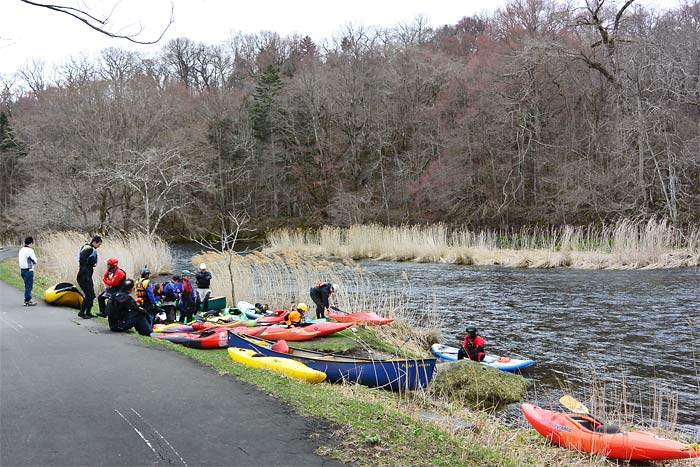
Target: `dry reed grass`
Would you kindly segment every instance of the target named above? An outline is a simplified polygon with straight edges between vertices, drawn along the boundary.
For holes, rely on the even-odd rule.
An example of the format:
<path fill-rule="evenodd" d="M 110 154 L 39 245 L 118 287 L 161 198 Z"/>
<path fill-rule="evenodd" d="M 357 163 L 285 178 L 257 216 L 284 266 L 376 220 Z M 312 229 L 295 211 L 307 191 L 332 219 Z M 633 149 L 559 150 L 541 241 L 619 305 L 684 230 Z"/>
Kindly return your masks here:
<path fill-rule="evenodd" d="M 258 252 L 242 255 L 229 250 L 223 253 L 209 252 L 193 257 L 193 265 L 204 261 L 212 274 L 212 294 L 226 296 L 228 302 L 234 304 L 240 301 L 267 303 L 273 309 L 289 309 L 301 301 L 309 305 L 309 316 L 314 317 L 315 305 L 310 301 L 309 288 L 322 280 L 341 285 L 331 302 L 340 309 L 347 311 L 370 311 L 395 319 L 393 326 L 379 326 L 377 331 L 388 344 L 410 353 L 425 353 L 432 343 L 439 340 L 440 316 L 433 304 L 423 304 L 419 311 L 409 307 L 405 298 L 395 290 L 387 289 L 377 277 L 358 266 L 351 263 L 308 258 L 295 254 L 277 255 Z"/>
<path fill-rule="evenodd" d="M 270 233 L 267 238 L 270 246 L 265 250 L 272 254 L 293 253 L 306 256 L 466 264 L 537 268 L 566 267 L 585 269 L 626 269 L 686 267 L 700 265 L 700 229 L 695 227 L 682 231 L 669 224 L 666 220 L 633 221 L 624 219 L 611 226 L 524 228 L 517 231 L 502 231 L 488 230 L 473 232 L 465 228 L 452 229 L 442 224 L 426 226 L 405 226 L 355 225 L 348 228 L 324 227 L 317 232 L 282 229 Z"/>
<path fill-rule="evenodd" d="M 140 276 L 140 270 L 146 264 L 153 274 L 170 273 L 172 266 L 172 257 L 168 244 L 158 237 L 150 237 L 140 233 L 126 235 L 116 234 L 102 237 L 104 242 L 98 250 L 99 261 L 95 269 L 94 280 L 97 292 L 103 290 L 104 286 L 100 280 L 106 269 L 106 259 L 110 257 L 118 258 L 120 267 L 127 273 L 127 277 L 135 278 Z M 84 242 L 90 240 L 84 233 L 68 232 L 52 233 L 42 238 L 40 245 L 42 255 L 37 266 L 40 271 L 48 275 L 57 282 L 68 282 L 75 283 L 78 267 L 77 260 L 79 251 Z"/>

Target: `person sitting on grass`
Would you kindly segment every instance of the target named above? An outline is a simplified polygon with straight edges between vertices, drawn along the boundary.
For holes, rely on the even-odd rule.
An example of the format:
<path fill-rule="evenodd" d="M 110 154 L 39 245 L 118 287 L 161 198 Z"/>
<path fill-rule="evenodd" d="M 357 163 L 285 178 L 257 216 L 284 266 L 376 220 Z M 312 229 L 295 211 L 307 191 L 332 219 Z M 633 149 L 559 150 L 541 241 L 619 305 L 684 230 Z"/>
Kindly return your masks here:
<path fill-rule="evenodd" d="M 466 329 L 466 334 L 462 346 L 458 352 L 458 360 L 464 359 L 466 357 L 474 361 L 481 362 L 485 356 L 485 343 L 483 338 L 478 333 L 476 325 L 472 323 L 469 323 Z"/>
<path fill-rule="evenodd" d="M 112 301 L 110 313 L 108 317 L 109 327 L 112 332 L 124 332 L 134 328 L 140 335 L 147 336 L 151 334 L 152 328 L 149 319 L 148 312 L 138 305 L 135 300 L 131 295 L 134 288 L 134 281 L 131 279 L 127 279 L 123 282 L 121 290 L 113 294 L 110 300 Z"/>
<path fill-rule="evenodd" d="M 285 316 L 284 324 L 286 324 L 288 328 L 300 326 L 301 326 L 304 320 L 304 313 L 308 310 L 308 306 L 304 303 L 299 303 L 296 307 Z"/>

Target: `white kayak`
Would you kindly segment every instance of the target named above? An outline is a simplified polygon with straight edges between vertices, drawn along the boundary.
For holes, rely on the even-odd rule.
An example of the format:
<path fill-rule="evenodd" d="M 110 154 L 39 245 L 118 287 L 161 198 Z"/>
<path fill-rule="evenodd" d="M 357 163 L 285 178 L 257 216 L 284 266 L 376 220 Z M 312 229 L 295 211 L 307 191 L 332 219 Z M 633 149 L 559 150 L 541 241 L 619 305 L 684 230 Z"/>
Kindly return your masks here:
<path fill-rule="evenodd" d="M 529 366 L 535 364 L 534 360 L 528 359 L 518 359 L 496 355 L 486 354 L 481 363 L 505 371 L 515 371 Z M 438 357 L 444 360 L 452 361 L 456 361 L 459 349 L 458 348 L 436 343 L 431 346 L 431 351 Z"/>

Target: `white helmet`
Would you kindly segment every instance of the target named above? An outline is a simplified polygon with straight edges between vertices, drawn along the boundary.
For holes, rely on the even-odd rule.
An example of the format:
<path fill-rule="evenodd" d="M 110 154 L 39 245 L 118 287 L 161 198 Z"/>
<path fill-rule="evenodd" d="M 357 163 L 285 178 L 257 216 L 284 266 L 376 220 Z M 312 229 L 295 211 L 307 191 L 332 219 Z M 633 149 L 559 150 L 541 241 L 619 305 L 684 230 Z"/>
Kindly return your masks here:
<path fill-rule="evenodd" d="M 339 288 L 338 284 L 332 284 L 331 287 L 333 291 L 333 292 L 337 292 Z"/>
<path fill-rule="evenodd" d="M 205 263 L 201 263 L 199 266 L 199 269 L 202 270 L 206 270 L 207 268 L 206 264 Z"/>

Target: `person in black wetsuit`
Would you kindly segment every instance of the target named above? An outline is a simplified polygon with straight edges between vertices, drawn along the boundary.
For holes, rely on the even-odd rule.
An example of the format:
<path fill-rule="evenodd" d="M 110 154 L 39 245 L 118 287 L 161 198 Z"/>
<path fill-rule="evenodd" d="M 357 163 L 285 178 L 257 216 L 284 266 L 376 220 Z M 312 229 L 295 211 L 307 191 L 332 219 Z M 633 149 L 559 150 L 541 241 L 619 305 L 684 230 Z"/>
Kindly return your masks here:
<path fill-rule="evenodd" d="M 316 319 L 325 319 L 325 311 L 329 310 L 329 299 L 338 289 L 338 285 L 325 282 L 321 282 L 310 289 L 310 296 L 312 300 L 316 305 Z"/>
<path fill-rule="evenodd" d="M 199 270 L 195 274 L 196 292 L 197 300 L 196 298 L 197 306 L 198 310 L 201 303 L 202 310 L 205 315 L 208 311 L 208 304 L 211 293 L 210 285 L 212 277 L 211 272 L 208 271 L 205 263 L 200 263 Z"/>
<path fill-rule="evenodd" d="M 135 300 L 130 294 L 134 287 L 134 281 L 131 279 L 126 279 L 123 283 L 121 290 L 111 296 L 112 308 L 108 318 L 110 330 L 114 332 L 125 332 L 134 327 L 140 335 L 147 336 L 151 334 L 152 330 L 150 323 L 148 312 L 138 305 Z"/>
<path fill-rule="evenodd" d="M 87 319 L 94 317 L 91 312 L 95 296 L 94 286 L 92 276 L 98 260 L 97 250 L 102 244 L 102 240 L 100 236 L 94 236 L 90 242 L 85 242 L 80 249 L 78 257 L 79 269 L 76 280 L 83 292 L 84 298 L 78 316 L 82 318 Z"/>

